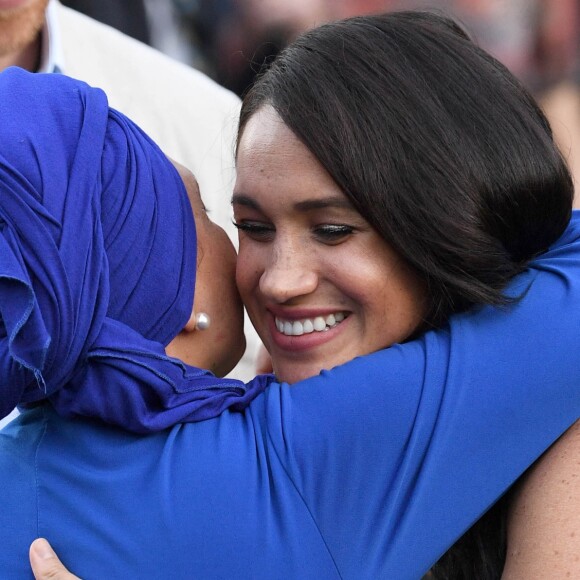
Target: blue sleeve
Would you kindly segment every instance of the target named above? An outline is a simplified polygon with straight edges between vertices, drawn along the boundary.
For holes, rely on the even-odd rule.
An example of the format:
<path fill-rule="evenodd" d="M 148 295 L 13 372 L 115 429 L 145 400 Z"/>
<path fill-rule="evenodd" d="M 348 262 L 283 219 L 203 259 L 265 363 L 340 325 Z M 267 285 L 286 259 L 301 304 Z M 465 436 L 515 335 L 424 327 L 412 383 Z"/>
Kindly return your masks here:
<path fill-rule="evenodd" d="M 272 444 L 308 507 L 341 572 L 352 577 L 417 578 L 482 515 L 550 444 L 580 417 L 580 350 L 577 338 L 580 320 L 580 215 L 577 211 L 568 229 L 553 248 L 532 263 L 529 269 L 515 280 L 508 292 L 525 294 L 521 301 L 507 309 L 485 308 L 453 317 L 448 326 L 414 341 L 361 358 L 293 386 L 273 384 L 267 394 L 268 428 Z"/>

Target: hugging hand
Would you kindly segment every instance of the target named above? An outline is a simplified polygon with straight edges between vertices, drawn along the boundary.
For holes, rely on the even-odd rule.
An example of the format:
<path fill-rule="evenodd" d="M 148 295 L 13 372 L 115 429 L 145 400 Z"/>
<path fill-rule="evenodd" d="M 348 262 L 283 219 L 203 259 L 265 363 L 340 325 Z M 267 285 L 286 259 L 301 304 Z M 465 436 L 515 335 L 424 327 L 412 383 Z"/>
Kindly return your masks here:
<path fill-rule="evenodd" d="M 36 580 L 80 580 L 78 577 L 70 573 L 60 561 L 56 554 L 52 549 L 49 543 L 44 538 L 40 538 L 32 542 L 29 553 L 31 566 Z"/>

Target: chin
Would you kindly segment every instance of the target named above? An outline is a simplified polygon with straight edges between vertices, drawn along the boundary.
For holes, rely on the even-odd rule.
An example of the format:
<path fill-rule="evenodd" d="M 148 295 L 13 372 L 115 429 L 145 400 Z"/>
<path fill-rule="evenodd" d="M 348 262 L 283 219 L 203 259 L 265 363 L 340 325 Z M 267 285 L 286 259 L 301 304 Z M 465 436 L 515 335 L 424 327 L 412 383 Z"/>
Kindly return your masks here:
<path fill-rule="evenodd" d="M 312 377 L 318 375 L 325 367 L 318 365 L 307 365 L 303 366 L 296 363 L 291 362 L 286 365 L 280 365 L 280 370 L 277 370 L 276 366 L 274 366 L 274 373 L 278 382 L 284 382 L 289 384 L 293 384 Z"/>

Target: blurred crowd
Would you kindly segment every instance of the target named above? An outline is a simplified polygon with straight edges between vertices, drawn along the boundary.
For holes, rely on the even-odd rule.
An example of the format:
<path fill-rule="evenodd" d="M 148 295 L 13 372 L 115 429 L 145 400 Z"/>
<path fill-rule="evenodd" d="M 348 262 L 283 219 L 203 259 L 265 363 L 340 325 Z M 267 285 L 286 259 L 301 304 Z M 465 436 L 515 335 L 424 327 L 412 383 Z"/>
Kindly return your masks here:
<path fill-rule="evenodd" d="M 537 93 L 542 93 L 563 80 L 579 81 L 579 60 L 580 0 L 292 0 L 147 0 L 98 0 L 64 0 L 64 4 L 86 13 L 205 71 L 223 85 L 242 95 L 258 69 L 299 33 L 323 22 L 354 15 L 390 10 L 416 8 L 439 9 L 455 16 L 478 43 L 498 58 Z"/>
<path fill-rule="evenodd" d="M 222 85 L 241 96 L 251 83 L 256 73 L 299 33 L 324 22 L 350 16 L 388 10 L 421 8 L 442 10 L 456 17 L 478 44 L 498 58 L 532 90 L 550 117 L 557 139 L 570 164 L 573 173 L 580 178 L 580 69 L 580 0 L 203 0 L 133 0 L 121 2 L 114 0 L 64 0 L 65 4 L 106 22 L 205 72 Z"/>
<path fill-rule="evenodd" d="M 424 8 L 440 9 L 457 17 L 481 46 L 496 56 L 535 91 L 542 92 L 564 79 L 576 80 L 578 73 L 579 50 L 577 33 L 580 28 L 580 2 L 576 0 L 295 0 L 291 2 L 284 0 L 174 0 L 174 9 L 188 38 L 208 72 L 222 84 L 241 95 L 263 62 L 274 55 L 290 40 L 302 31 L 326 21 L 354 15 L 395 9 Z"/>

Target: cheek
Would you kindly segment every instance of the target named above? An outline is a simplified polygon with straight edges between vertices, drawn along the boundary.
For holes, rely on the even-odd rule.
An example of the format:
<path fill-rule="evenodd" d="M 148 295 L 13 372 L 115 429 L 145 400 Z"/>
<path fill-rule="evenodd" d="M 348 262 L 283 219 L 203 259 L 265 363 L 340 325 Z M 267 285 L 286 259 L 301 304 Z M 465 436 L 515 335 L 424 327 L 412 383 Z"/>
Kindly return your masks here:
<path fill-rule="evenodd" d="M 382 319 L 386 322 L 382 331 L 391 343 L 405 341 L 421 325 L 425 312 L 425 292 L 423 284 L 419 282 L 415 275 L 405 270 L 394 274 L 384 283 L 382 295 L 383 299 L 375 304 L 377 315 L 383 310 Z"/>
<path fill-rule="evenodd" d="M 258 253 L 249 248 L 247 244 L 240 240 L 240 244 L 237 261 L 236 270 L 236 283 L 240 294 L 245 304 L 249 305 L 256 296 L 259 283 L 260 271 L 260 264 Z"/>
<path fill-rule="evenodd" d="M 408 338 L 422 322 L 425 310 L 425 288 L 416 274 L 398 259 L 370 260 L 362 255 L 359 260 L 352 260 L 348 263 L 357 263 L 357 268 L 350 270 L 351 276 L 344 279 L 343 291 L 360 308 L 362 329 L 366 342 L 371 344 L 371 349 L 385 347 Z"/>
<path fill-rule="evenodd" d="M 242 261 L 238 255 L 238 260 L 236 268 L 236 284 L 240 295 L 244 303 L 247 304 L 247 297 L 248 281 L 245 268 Z"/>
<path fill-rule="evenodd" d="M 237 259 L 237 255 L 233 245 L 223 230 L 211 223 L 203 232 L 204 239 L 201 245 L 203 254 L 201 262 L 198 266 L 211 271 L 211 279 L 215 282 L 216 286 L 227 283 L 233 284 Z"/>

